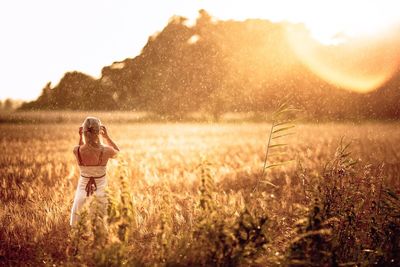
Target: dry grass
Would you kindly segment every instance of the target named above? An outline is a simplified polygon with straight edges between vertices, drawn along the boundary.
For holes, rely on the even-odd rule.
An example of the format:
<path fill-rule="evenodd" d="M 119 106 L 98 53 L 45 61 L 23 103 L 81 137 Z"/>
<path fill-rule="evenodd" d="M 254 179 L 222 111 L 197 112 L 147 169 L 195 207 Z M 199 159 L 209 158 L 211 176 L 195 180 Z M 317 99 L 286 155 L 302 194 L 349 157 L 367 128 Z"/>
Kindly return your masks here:
<path fill-rule="evenodd" d="M 296 158 L 296 162 L 285 167 L 268 170 L 267 178 L 274 186 L 262 183 L 256 193 L 251 193 L 262 167 L 269 124 L 172 124 L 108 124 L 110 133 L 122 150 L 120 158 L 109 163 L 110 209 L 115 213 L 109 214 L 110 228 L 107 233 L 94 232 L 94 225 L 87 225 L 91 236 L 79 244 L 86 253 L 77 252 L 76 233 L 68 228 L 69 213 L 79 173 L 71 150 L 78 140 L 77 124 L 0 124 L 0 221 L 0 264 L 10 265 L 29 264 L 67 264 L 142 265 L 168 264 L 173 265 L 233 265 L 250 263 L 264 265 L 300 263 L 292 241 L 302 230 L 296 231 L 295 223 L 306 215 L 310 207 L 325 205 L 332 189 L 345 191 L 349 199 L 357 200 L 348 189 L 354 187 L 354 180 L 345 178 L 343 188 L 323 181 L 331 177 L 341 177 L 337 167 L 330 166 L 329 176 L 324 166 L 333 159 L 342 136 L 351 143 L 351 157 L 359 162 L 353 170 L 344 168 L 345 176 L 364 181 L 354 192 L 366 194 L 372 185 L 378 187 L 370 197 L 380 201 L 382 188 L 400 189 L 400 125 L 396 123 L 334 124 L 298 124 L 296 134 L 287 138 L 289 158 Z M 335 248 L 337 239 L 334 235 L 323 248 L 332 250 L 340 263 L 365 262 L 364 255 L 359 259 L 348 257 Z M 355 235 L 359 242 L 364 241 L 381 259 L 389 249 L 387 244 L 380 246 L 381 252 L 366 241 L 369 237 Z M 340 208 L 324 213 L 321 220 L 341 220 Z M 253 239 L 242 237 L 248 226 L 253 236 L 258 225 L 264 229 Z M 308 229 L 324 236 L 324 227 Z M 363 218 L 371 219 L 370 215 L 359 215 L 360 225 L 366 225 Z M 298 246 L 305 251 L 311 251 L 300 239 Z M 371 212 L 369 208 L 359 207 L 356 212 Z M 315 204 L 314 197 L 320 197 L 320 202 Z M 316 183 L 327 188 L 315 188 Z M 337 207 L 342 203 L 331 200 Z M 330 227 L 339 227 L 333 223 L 328 223 Z M 320 260 L 331 265 L 332 261 Z M 375 220 L 383 220 L 380 214 Z M 316 216 L 315 211 L 308 221 Z"/>
<path fill-rule="evenodd" d="M 96 116 L 109 123 L 119 123 L 156 122 L 167 122 L 172 120 L 190 122 L 212 122 L 214 119 L 212 114 L 197 112 L 187 114 L 182 117 L 178 117 L 164 116 L 156 113 L 135 111 L 73 111 L 69 110 L 53 111 L 0 111 L 0 123 L 33 123 L 37 124 L 56 123 L 74 123 L 78 124 L 82 122 L 82 118 L 89 116 Z M 224 122 L 237 122 L 248 121 L 257 122 L 264 121 L 269 118 L 271 114 L 265 113 L 249 112 L 235 113 L 229 113 L 221 114 L 219 121 Z"/>

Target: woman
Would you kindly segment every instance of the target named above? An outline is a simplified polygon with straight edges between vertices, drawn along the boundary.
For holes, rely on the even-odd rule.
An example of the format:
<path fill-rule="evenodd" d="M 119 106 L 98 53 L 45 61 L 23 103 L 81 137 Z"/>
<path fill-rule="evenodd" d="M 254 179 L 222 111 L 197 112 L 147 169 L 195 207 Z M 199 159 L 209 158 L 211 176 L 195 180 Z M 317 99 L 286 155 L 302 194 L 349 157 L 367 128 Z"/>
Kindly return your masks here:
<path fill-rule="evenodd" d="M 116 156 L 119 151 L 118 147 L 111 139 L 108 134 L 106 127 L 102 125 L 99 119 L 94 117 L 87 117 L 82 125 L 79 129 L 80 140 L 79 141 L 79 145 L 74 148 L 73 152 L 78 162 L 80 170 L 80 175 L 71 212 L 70 223 L 71 227 L 75 225 L 79 219 L 78 212 L 90 195 L 95 194 L 104 203 L 106 203 L 105 197 L 105 187 L 107 186 L 106 167 L 108 160 Z M 100 139 L 100 135 L 102 139 L 106 145 L 103 145 Z"/>

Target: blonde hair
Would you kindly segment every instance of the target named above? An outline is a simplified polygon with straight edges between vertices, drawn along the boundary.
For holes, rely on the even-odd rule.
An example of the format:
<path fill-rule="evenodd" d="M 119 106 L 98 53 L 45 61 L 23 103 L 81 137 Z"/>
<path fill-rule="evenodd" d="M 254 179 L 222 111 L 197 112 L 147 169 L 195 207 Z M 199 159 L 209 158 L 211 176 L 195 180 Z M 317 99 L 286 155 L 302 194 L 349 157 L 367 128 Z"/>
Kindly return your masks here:
<path fill-rule="evenodd" d="M 87 117 L 84 121 L 82 125 L 85 142 L 92 146 L 99 146 L 100 144 L 99 133 L 100 135 L 100 129 L 101 123 L 99 119 L 95 117 Z"/>

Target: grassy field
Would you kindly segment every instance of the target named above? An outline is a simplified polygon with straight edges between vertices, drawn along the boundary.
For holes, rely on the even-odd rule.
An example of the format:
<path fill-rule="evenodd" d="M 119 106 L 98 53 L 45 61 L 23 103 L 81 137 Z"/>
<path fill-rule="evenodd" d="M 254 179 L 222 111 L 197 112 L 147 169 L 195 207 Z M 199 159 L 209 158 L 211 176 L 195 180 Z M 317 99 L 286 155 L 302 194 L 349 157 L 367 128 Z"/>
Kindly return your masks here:
<path fill-rule="evenodd" d="M 108 172 L 110 191 L 106 226 L 100 223 L 93 199 L 89 210 L 77 229 L 69 229 L 69 215 L 79 173 L 71 148 L 78 143 L 77 123 L 50 124 L 44 122 L 40 124 L 0 124 L 0 265 L 88 265 L 111 266 L 162 265 L 177 266 L 197 265 L 234 266 L 238 265 L 283 266 L 332 266 L 336 264 L 350 266 L 367 266 L 375 264 L 394 266 L 400 265 L 400 199 L 400 123 L 333 124 L 300 124 L 296 126 L 296 134 L 286 137 L 286 154 L 273 160 L 277 162 L 295 160 L 278 168 L 268 169 L 257 190 L 252 192 L 262 171 L 266 144 L 270 125 L 261 123 L 192 124 L 188 123 L 142 124 L 114 123 L 107 125 L 111 136 L 122 149 L 119 158 L 110 162 Z"/>
<path fill-rule="evenodd" d="M 59 111 L 0 111 L 0 123 L 14 123 L 18 124 L 31 123 L 39 124 L 54 123 L 81 123 L 83 118 L 90 116 L 94 116 L 100 118 L 108 123 L 141 123 L 146 122 L 150 123 L 159 122 L 177 121 L 192 122 L 211 122 L 215 120 L 211 114 L 198 112 L 190 113 L 180 117 L 165 116 L 149 112 L 123 111 L 73 111 L 69 110 Z M 234 113 L 225 113 L 220 115 L 219 122 L 238 122 L 249 121 L 258 122 L 270 119 L 271 115 L 270 113 L 260 112 L 238 112 Z"/>

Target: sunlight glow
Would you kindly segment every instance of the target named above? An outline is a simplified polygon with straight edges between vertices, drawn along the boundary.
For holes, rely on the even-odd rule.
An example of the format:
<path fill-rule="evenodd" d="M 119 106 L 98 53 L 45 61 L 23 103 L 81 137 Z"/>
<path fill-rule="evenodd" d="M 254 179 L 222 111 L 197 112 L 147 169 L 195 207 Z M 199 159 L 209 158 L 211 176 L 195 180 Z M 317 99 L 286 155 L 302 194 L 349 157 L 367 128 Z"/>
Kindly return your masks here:
<path fill-rule="evenodd" d="M 354 41 L 351 45 L 343 46 L 338 45 L 332 46 L 328 46 L 322 45 L 311 38 L 307 35 L 295 30 L 288 29 L 287 36 L 293 49 L 303 63 L 312 71 L 320 77 L 330 83 L 343 88 L 363 93 L 376 89 L 389 79 L 398 68 L 400 61 L 400 38 L 388 36 L 390 37 L 371 40 L 362 39 L 358 41 Z"/>
<path fill-rule="evenodd" d="M 380 32 L 394 25 L 400 25 L 400 16 L 397 14 L 400 7 L 400 2 L 395 0 L 383 0 L 379 1 L 375 0 L 368 1 L 356 0 L 305 0 L 301 1 L 285 0 L 276 1 L 254 0 L 249 0 L 245 1 L 241 0 L 206 0 L 200 1 L 211 14 L 219 18 L 226 19 L 237 19 L 244 20 L 248 18 L 256 18 L 267 19 L 275 22 L 280 21 L 287 21 L 297 23 L 304 23 L 310 30 L 314 38 L 323 43 L 335 43 L 338 34 L 353 37 L 358 37 L 368 35 L 379 35 Z"/>
<path fill-rule="evenodd" d="M 288 30 L 288 39 L 292 47 L 303 63 L 313 72 L 326 81 L 339 87 L 359 92 L 366 92 L 376 89 L 389 79 L 398 68 L 400 61 L 400 38 L 395 37 L 400 27 L 400 17 L 397 12 L 400 7 L 400 2 L 392 0 L 372 1 L 349 0 L 310 1 L 259 1 L 255 0 L 241 1 L 222 0 L 216 1 L 210 0 L 206 1 L 210 6 L 211 14 L 224 19 L 234 18 L 243 20 L 247 18 L 262 18 L 274 21 L 288 21 L 294 23 L 302 23 L 309 29 L 311 37 L 295 31 Z M 350 42 L 355 43 L 345 49 L 339 45 Z"/>
<path fill-rule="evenodd" d="M 22 0 L 0 1 L 0 59 L 0 72 L 2 76 L 0 80 L 0 100 L 9 97 L 29 100 L 37 97 L 46 83 L 51 80 L 54 86 L 66 72 L 75 70 L 84 72 L 94 77 L 99 77 L 102 67 L 124 59 L 138 55 L 150 36 L 163 28 L 173 15 L 181 15 L 187 17 L 192 21 L 196 18 L 198 9 L 203 8 L 217 19 L 228 19 L 243 20 L 251 18 L 267 19 L 274 22 L 285 21 L 305 24 L 310 30 L 313 37 L 321 43 L 331 45 L 346 42 L 348 38 L 360 38 L 377 36 L 391 27 L 400 25 L 400 17 L 398 13 L 400 2 L 395 0 L 367 1 L 354 0 L 350 1 L 338 0 L 328 0 L 324 1 L 310 0 L 297 1 L 283 0 L 277 1 L 259 0 L 152 0 L 139 2 L 126 0 L 117 1 L 99 0 L 80 1 L 76 0 L 64 1 L 40 0 L 36 1 Z M 379 71 L 370 77 L 374 82 L 359 80 L 363 84 L 355 87 L 373 88 L 364 84 L 380 84 L 387 78 L 393 67 L 390 55 L 385 52 L 384 57 L 389 66 L 383 65 L 384 75 Z M 304 59 L 306 55 L 316 54 L 309 51 L 301 56 L 309 66 L 320 75 L 329 71 L 337 72 L 336 66 L 324 67 L 322 58 L 318 59 L 319 64 L 315 64 L 315 59 Z M 335 80 L 344 78 L 333 74 Z M 398 62 L 395 55 L 394 61 Z"/>

